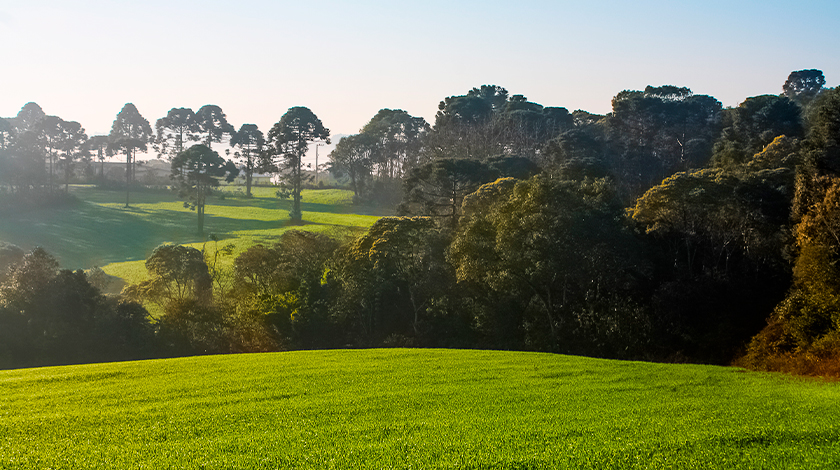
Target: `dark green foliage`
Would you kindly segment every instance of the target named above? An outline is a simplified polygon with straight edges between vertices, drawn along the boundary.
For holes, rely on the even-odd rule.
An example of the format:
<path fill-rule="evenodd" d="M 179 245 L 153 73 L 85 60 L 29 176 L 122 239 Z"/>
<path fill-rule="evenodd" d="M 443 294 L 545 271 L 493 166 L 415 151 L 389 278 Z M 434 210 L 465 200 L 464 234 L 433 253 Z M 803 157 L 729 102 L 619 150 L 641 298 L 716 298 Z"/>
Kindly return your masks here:
<path fill-rule="evenodd" d="M 412 214 L 436 217 L 446 220 L 443 224 L 452 229 L 456 228 L 460 215 L 461 202 L 465 196 L 473 192 L 482 184 L 496 179 L 497 175 L 490 169 L 488 165 L 473 159 L 439 159 L 414 169 L 409 174 L 404 183 L 405 187 L 405 197 L 398 210 L 401 214 Z"/>
<path fill-rule="evenodd" d="M 613 112 L 604 122 L 609 142 L 609 164 L 618 191 L 623 201 L 629 202 L 666 177 L 676 172 L 704 166 L 710 158 L 712 144 L 718 136 L 720 125 L 721 103 L 708 95 L 693 95 L 690 89 L 671 86 L 655 87 L 648 86 L 644 91 L 622 91 L 612 100 Z"/>
<path fill-rule="evenodd" d="M 714 144 L 714 165 L 722 167 L 729 167 L 743 163 L 750 157 L 759 152 L 779 135 L 795 138 L 804 137 L 801 108 L 785 96 L 769 95 L 762 95 L 746 99 L 736 108 L 730 108 L 725 111 L 723 120 L 724 126 L 720 139 Z"/>
<path fill-rule="evenodd" d="M 292 221 L 301 222 L 302 214 L 300 205 L 301 199 L 300 193 L 306 178 L 303 172 L 302 160 L 308 149 L 309 144 L 318 141 L 329 143 L 329 131 L 311 110 L 305 107 L 292 107 L 283 116 L 269 131 L 267 144 L 271 149 L 270 154 L 274 157 L 279 157 L 279 169 L 284 176 L 286 188 L 293 197 L 293 207 L 289 214 Z"/>
<path fill-rule="evenodd" d="M 782 88 L 784 95 L 801 105 L 806 106 L 822 91 L 826 81 L 822 71 L 814 69 L 810 69 L 791 72 L 784 84 Z"/>
<path fill-rule="evenodd" d="M 322 234 L 295 230 L 290 230 L 283 233 L 277 243 L 270 247 L 255 245 L 238 256 L 234 262 L 234 288 L 232 292 L 241 309 L 256 315 L 266 316 L 266 321 L 273 325 L 282 342 L 308 347 L 329 345 L 336 335 L 330 331 L 332 327 L 326 313 L 324 278 L 327 262 L 338 246 L 337 242 Z"/>
<path fill-rule="evenodd" d="M 478 189 L 481 185 L 495 180 L 501 177 L 510 177 L 526 179 L 539 172 L 539 168 L 530 160 L 521 157 L 500 155 L 490 158 L 483 162 L 474 159 L 456 158 L 437 159 L 412 170 L 404 181 L 404 198 L 398 209 L 398 213 L 405 215 L 420 215 L 438 218 L 442 224 L 452 230 L 456 229 L 460 216 L 463 198 Z"/>
<path fill-rule="evenodd" d="M 12 265 L 6 277 L 0 283 L 0 367 L 17 367 L 128 359 L 146 357 L 153 352 L 153 332 L 146 310 L 137 304 L 104 297 L 88 281 L 83 271 L 58 270 L 58 263 L 42 249 L 37 248 Z"/>
<path fill-rule="evenodd" d="M 787 296 L 776 308 L 763 331 L 753 339 L 743 360 L 744 364 L 755 368 L 783 370 L 801 373 L 836 375 L 840 373 L 840 318 L 837 314 L 840 303 L 840 274 L 837 267 L 840 244 L 840 180 L 838 176 L 838 133 L 840 129 L 840 93 L 835 89 L 825 93 L 814 102 L 810 132 L 804 145 L 805 157 L 798 170 L 793 215 L 797 224 L 794 229 L 796 256 L 793 272 L 793 284 Z"/>
<path fill-rule="evenodd" d="M 346 175 L 350 178 L 351 188 L 357 201 L 365 193 L 369 191 L 370 180 L 372 176 L 371 172 L 374 166 L 377 150 L 377 140 L 369 134 L 365 133 L 358 134 L 344 137 L 337 143 L 336 148 L 328 155 L 331 161 L 330 170 L 334 175 L 341 177 Z"/>
<path fill-rule="evenodd" d="M 401 338 L 395 345 L 407 338 L 413 338 L 419 345 L 446 339 L 435 337 L 447 321 L 440 318 L 450 312 L 443 306 L 452 300 L 446 297 L 454 285 L 453 271 L 444 260 L 445 238 L 438 230 L 433 220 L 425 217 L 385 217 L 377 221 L 366 234 L 338 252 L 331 262 L 327 280 L 333 302 L 333 316 L 347 327 L 348 340 L 361 345 L 380 345 L 390 337 L 392 341 Z"/>
<path fill-rule="evenodd" d="M 158 156 L 167 155 L 170 160 L 176 156 L 185 149 L 187 142 L 198 140 L 197 133 L 201 131 L 198 119 L 195 113 L 189 108 L 173 108 L 168 111 L 166 116 L 157 120 L 155 125 L 156 131 L 155 149 L 158 153 Z"/>
<path fill-rule="evenodd" d="M 591 311 L 609 299 L 627 294 L 636 272 L 643 268 L 639 260 L 634 260 L 634 238 L 622 228 L 617 217 L 619 210 L 605 180 L 584 182 L 557 181 L 538 176 L 524 182 L 516 183 L 509 179 L 502 179 L 484 186 L 464 200 L 465 222 L 461 225 L 449 249 L 448 256 L 455 268 L 459 281 L 483 285 L 499 294 L 503 293 L 520 299 L 521 318 L 518 323 L 527 333 L 526 344 L 542 349 L 598 354 L 599 349 L 593 338 L 579 336 L 584 331 L 591 333 L 600 329 L 591 325 Z"/>
<path fill-rule="evenodd" d="M 212 143 L 217 142 L 221 142 L 225 135 L 232 136 L 235 132 L 235 128 L 227 121 L 226 116 L 220 107 L 216 105 L 203 105 L 195 114 L 195 119 L 197 126 L 197 132 L 205 134 L 202 140 L 207 147 L 212 148 Z"/>
<path fill-rule="evenodd" d="M 134 180 L 134 163 L 137 150 L 146 151 L 148 144 L 153 141 L 154 135 L 148 120 L 143 117 L 132 103 L 126 103 L 118 115 L 112 125 L 109 136 L 110 148 L 113 153 L 122 152 L 126 158 L 126 207 L 129 206 L 131 185 Z"/>
<path fill-rule="evenodd" d="M 207 302 L 211 301 L 212 280 L 202 252 L 194 248 L 181 245 L 164 244 L 156 248 L 144 263 L 148 272 L 148 279 L 126 289 L 126 295 L 138 301 L 146 301 L 158 304 L 165 312 L 173 305 L 172 309 L 177 309 L 191 301 L 200 301 Z"/>
<path fill-rule="evenodd" d="M 463 157 L 483 160 L 493 155 L 506 154 L 520 155 L 537 160 L 540 149 L 545 142 L 573 125 L 574 119 L 566 108 L 546 107 L 529 101 L 522 95 L 509 96 L 508 91 L 499 86 L 484 85 L 469 91 L 466 95 L 449 97 L 440 102 L 434 125 L 426 140 L 426 152 L 434 158 L 444 158 Z"/>
<path fill-rule="evenodd" d="M 216 249 L 215 254 L 175 245 L 159 247 L 146 262 L 150 279 L 125 290 L 133 300 L 157 304 L 151 322 L 141 305 L 102 297 L 81 272 L 62 271 L 42 252 L 17 261 L 21 252 L 6 248 L 12 269 L 0 276 L 0 318 L 4 331 L 2 356 L 11 365 L 26 350 L 37 351 L 34 362 L 55 361 L 57 350 L 69 361 L 137 355 L 145 343 L 157 354 L 195 354 L 345 346 L 441 346 L 534 349 L 611 357 L 727 362 L 746 346 L 745 364 L 755 368 L 838 372 L 840 361 L 838 254 L 840 237 L 840 91 L 826 88 L 820 70 L 792 72 L 781 96 L 756 96 L 726 111 L 715 98 L 670 85 L 617 93 L 607 116 L 538 104 L 489 84 L 441 101 L 434 127 L 402 110 L 382 109 L 355 135 L 341 139 L 331 157 L 332 172 L 349 179 L 356 201 L 402 202 L 397 212 L 410 217 L 385 217 L 344 246 L 326 236 L 300 231 L 286 231 L 275 243 L 261 239 L 230 263 L 223 260 L 234 248 Z M 247 124 L 235 133 L 218 106 L 207 105 L 196 113 L 177 107 L 158 122 L 158 150 L 179 149 L 199 132 L 204 143 L 176 153 L 171 169 L 187 206 L 197 211 L 201 230 L 206 196 L 224 175 L 231 179 L 236 170 L 209 147 L 227 136 L 246 169 L 246 195 L 250 195 L 250 175 L 259 168 L 280 169 L 287 178 L 279 193 L 293 195 L 290 217 L 302 225 L 301 189 L 307 178 L 302 162 L 310 144 L 329 140 L 329 131 L 308 108 L 292 107 L 270 131 L 266 143 L 256 126 Z M 68 181 L 73 162 L 93 150 L 100 161 L 118 149 L 126 153 L 126 183 L 130 187 L 134 153 L 148 144 L 147 124 L 131 104 L 125 106 L 108 138 L 81 141 L 82 130 L 28 103 L 16 118 L 0 121 L 0 203 L 17 198 L 35 201 L 53 192 L 55 170 L 62 164 Z M 108 330 L 112 342 L 98 340 Z M 756 337 L 769 313 L 769 324 Z"/>
<path fill-rule="evenodd" d="M 231 147 L 240 148 L 234 155 L 242 162 L 246 180 L 246 197 L 252 197 L 251 191 L 252 177 L 255 172 L 267 170 L 270 166 L 267 160 L 266 155 L 265 140 L 263 134 L 255 124 L 243 124 L 238 131 L 231 136 L 230 143 Z"/>
<path fill-rule="evenodd" d="M 363 140 L 356 141 L 354 145 L 361 148 L 363 153 L 367 147 L 373 150 L 370 154 L 371 162 L 374 166 L 373 171 L 380 180 L 394 180 L 405 176 L 408 171 L 420 163 L 420 153 L 422 141 L 430 127 L 423 118 L 410 116 L 406 111 L 401 110 L 381 109 L 361 130 L 359 135 L 364 136 Z"/>
<path fill-rule="evenodd" d="M 198 232 L 203 234 L 206 198 L 214 187 L 219 186 L 219 178 L 229 182 L 233 181 L 239 171 L 231 161 L 225 160 L 205 145 L 197 144 L 180 153 L 171 162 L 172 173 L 171 178 L 176 182 L 179 196 L 186 199 L 184 206 L 196 211 L 198 216 Z"/>

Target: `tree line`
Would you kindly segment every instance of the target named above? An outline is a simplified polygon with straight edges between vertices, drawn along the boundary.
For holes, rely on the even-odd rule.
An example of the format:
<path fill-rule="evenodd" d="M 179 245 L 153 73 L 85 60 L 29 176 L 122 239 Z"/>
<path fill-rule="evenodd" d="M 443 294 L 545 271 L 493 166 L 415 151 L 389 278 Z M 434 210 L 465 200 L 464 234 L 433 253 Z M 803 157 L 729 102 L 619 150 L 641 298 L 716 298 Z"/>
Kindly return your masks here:
<path fill-rule="evenodd" d="M 381 218 L 360 238 L 344 243 L 304 231 L 288 231 L 271 246 L 258 245 L 237 256 L 227 271 L 217 260 L 230 250 L 160 246 L 146 262 L 150 280 L 124 291 L 123 305 L 153 305 L 158 317 L 141 322 L 162 351 L 178 354 L 323 347 L 424 346 L 526 349 L 619 358 L 740 364 L 759 369 L 835 375 L 840 371 L 840 281 L 837 273 L 840 179 L 840 89 L 827 87 L 820 70 L 792 71 L 780 94 L 751 97 L 732 109 L 683 87 L 664 86 L 617 93 L 607 116 L 543 106 L 490 84 L 442 100 L 433 126 L 401 110 L 382 109 L 357 134 L 341 139 L 330 156 L 331 172 L 345 176 L 358 199 L 394 203 L 399 216 Z M 294 166 L 307 141 L 329 138 L 329 132 L 307 115 L 307 130 L 292 126 L 286 147 L 278 147 L 280 128 L 268 140 L 250 139 L 247 152 L 261 157 L 281 153 Z M 1 291 L 0 307 L 6 316 L 18 311 Z M 172 163 L 189 151 L 180 146 Z M 303 173 L 288 172 L 302 182 Z"/>
<path fill-rule="evenodd" d="M 71 177 L 80 165 L 87 171 L 89 179 L 93 179 L 96 161 L 100 163 L 99 182 L 104 181 L 104 161 L 117 155 L 123 155 L 126 163 L 125 174 L 126 207 L 130 206 L 130 193 L 135 181 L 137 151 L 147 152 L 151 146 L 159 158 L 165 157 L 172 165 L 171 179 L 176 189 L 188 202 L 184 205 L 198 212 L 198 228 L 202 231 L 204 195 L 222 178 L 232 181 L 241 171 L 245 177 L 247 197 L 251 197 L 252 177 L 255 172 L 279 172 L 283 177 L 285 193 L 293 198 L 292 220 L 300 220 L 300 191 L 305 178 L 302 161 L 309 144 L 314 141 L 329 142 L 329 131 L 307 107 L 293 107 L 269 130 L 267 139 L 255 124 L 243 124 L 237 132 L 218 105 L 204 105 L 196 112 L 189 108 L 173 108 L 152 127 L 132 103 L 127 103 L 117 115 L 109 134 L 88 137 L 80 123 L 47 115 L 37 103 L 26 103 L 15 118 L 0 118 L 0 189 L 14 196 L 9 204 L 42 203 L 57 199 L 57 175 L 63 173 L 66 196 Z M 212 150 L 213 143 L 228 143 L 233 150 L 224 152 L 232 159 L 226 160 Z"/>

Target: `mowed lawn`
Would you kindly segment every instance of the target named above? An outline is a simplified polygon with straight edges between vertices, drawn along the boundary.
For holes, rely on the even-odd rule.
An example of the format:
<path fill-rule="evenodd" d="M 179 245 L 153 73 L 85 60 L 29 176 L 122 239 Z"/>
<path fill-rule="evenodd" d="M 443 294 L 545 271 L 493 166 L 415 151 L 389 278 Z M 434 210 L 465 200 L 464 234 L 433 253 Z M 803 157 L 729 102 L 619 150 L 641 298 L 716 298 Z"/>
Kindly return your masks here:
<path fill-rule="evenodd" d="M 397 349 L 383 350 L 317 351 L 203 357 L 0 371 L 0 469 L 114 469 L 443 468 L 553 469 L 558 468 L 624 469 L 838 468 L 840 461 L 840 384 L 721 367 L 624 362 L 538 353 Z"/>
<path fill-rule="evenodd" d="M 275 198 L 275 188 L 254 188 L 255 198 L 242 198 L 240 188 L 232 187 L 223 188 L 228 194 L 226 198 L 208 197 L 204 236 L 198 234 L 196 213 L 185 208 L 174 192 L 163 190 L 131 193 L 131 207 L 124 208 L 125 192 L 108 191 L 89 186 L 73 186 L 70 191 L 80 199 L 79 203 L 66 207 L 48 208 L 13 214 L 4 214 L 0 219 L 0 240 L 15 244 L 27 250 L 40 245 L 56 257 L 63 267 L 72 269 L 101 267 L 112 275 L 137 271 L 137 266 L 109 266 L 113 263 L 138 262 L 142 271 L 142 263 L 156 246 L 166 242 L 199 246 L 212 234 L 222 240 L 219 244 L 234 243 L 240 252 L 255 243 L 269 243 L 284 231 L 293 228 L 320 232 L 341 238 L 361 234 L 380 216 L 387 213 L 368 208 L 357 208 L 352 205 L 352 192 L 344 190 L 304 190 L 303 195 L 303 225 L 290 225 L 288 216 L 291 201 Z"/>

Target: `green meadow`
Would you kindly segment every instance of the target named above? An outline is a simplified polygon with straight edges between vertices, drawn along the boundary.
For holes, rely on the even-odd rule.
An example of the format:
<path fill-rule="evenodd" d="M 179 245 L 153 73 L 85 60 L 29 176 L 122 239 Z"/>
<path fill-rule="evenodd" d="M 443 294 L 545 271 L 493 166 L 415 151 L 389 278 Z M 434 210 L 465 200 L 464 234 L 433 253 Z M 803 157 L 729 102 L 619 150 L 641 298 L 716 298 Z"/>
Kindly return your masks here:
<path fill-rule="evenodd" d="M 80 468 L 199 469 L 373 468 L 510 469 L 565 468 L 626 469 L 839 468 L 840 456 L 840 384 L 710 366 L 626 362 L 536 353 L 488 351 L 390 349 L 314 351 L 202 357 L 0 371 L 0 469 L 76 469 Z"/>
<path fill-rule="evenodd" d="M 165 190 L 148 190 L 132 193 L 130 208 L 124 208 L 125 192 L 98 189 L 92 186 L 71 186 L 71 191 L 80 201 L 66 206 L 7 214 L 0 217 L 0 239 L 28 250 L 40 245 L 59 259 L 61 266 L 72 269 L 102 267 L 105 272 L 133 282 L 141 281 L 145 273 L 143 262 L 155 247 L 165 242 L 191 245 L 200 248 L 211 234 L 217 236 L 219 247 L 232 243 L 236 254 L 257 243 L 270 243 L 284 231 L 294 228 L 325 233 L 337 238 L 357 236 L 365 231 L 379 217 L 388 212 L 376 208 L 352 206 L 352 191 L 333 189 L 302 191 L 304 219 L 303 225 L 291 225 L 288 216 L 291 201 L 276 198 L 275 188 L 255 187 L 253 198 L 245 198 L 241 188 L 233 186 L 221 187 L 224 197 L 212 196 L 207 201 L 204 237 L 197 234 L 197 215 L 185 207 L 174 192 Z M 210 241 L 208 248 L 212 250 L 216 246 Z"/>

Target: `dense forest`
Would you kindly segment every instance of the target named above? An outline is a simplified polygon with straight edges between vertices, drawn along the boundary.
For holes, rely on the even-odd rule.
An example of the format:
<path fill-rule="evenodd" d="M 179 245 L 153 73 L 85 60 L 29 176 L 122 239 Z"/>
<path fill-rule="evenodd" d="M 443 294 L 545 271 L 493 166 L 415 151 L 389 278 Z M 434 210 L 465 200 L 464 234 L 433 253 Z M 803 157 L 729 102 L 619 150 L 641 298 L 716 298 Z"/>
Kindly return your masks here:
<path fill-rule="evenodd" d="M 12 245 L 0 245 L 0 362 L 4 367 L 176 355 L 318 348 L 397 346 L 534 350 L 614 358 L 727 364 L 816 375 L 840 373 L 840 88 L 828 88 L 820 70 L 792 71 L 779 94 L 749 97 L 736 107 L 724 108 L 716 98 L 671 85 L 617 93 L 607 116 L 542 105 L 487 84 L 441 101 L 433 125 L 402 110 L 381 109 L 357 134 L 341 138 L 330 155 L 329 170 L 354 191 L 356 202 L 394 206 L 398 216 L 381 218 L 362 236 L 348 242 L 301 230 L 288 230 L 272 246 L 257 245 L 236 257 L 230 269 L 218 262 L 225 250 L 162 245 L 145 261 L 149 279 L 108 298 L 99 292 L 97 274 L 60 270 L 54 258 L 39 248 L 27 254 Z M 27 103 L 15 118 L 0 119 L 0 211 L 62 202 L 68 184 L 81 176 L 124 191 L 129 205 L 136 151 L 150 147 L 173 163 L 171 185 L 201 217 L 206 196 L 219 181 L 244 172 L 250 194 L 252 173 L 277 171 L 285 178 L 280 193 L 294 198 L 290 219 L 301 221 L 300 192 L 308 177 L 301 164 L 309 144 L 329 140 L 329 131 L 307 107 L 291 108 L 265 136 L 254 124 L 243 124 L 237 132 L 218 106 L 173 109 L 152 127 L 130 103 L 119 113 L 109 136 L 87 136 L 80 124 L 45 114 L 37 104 Z M 108 183 L 95 165 L 118 153 L 126 158 L 125 181 Z M 211 148 L 224 141 L 234 149 L 227 161 Z"/>

